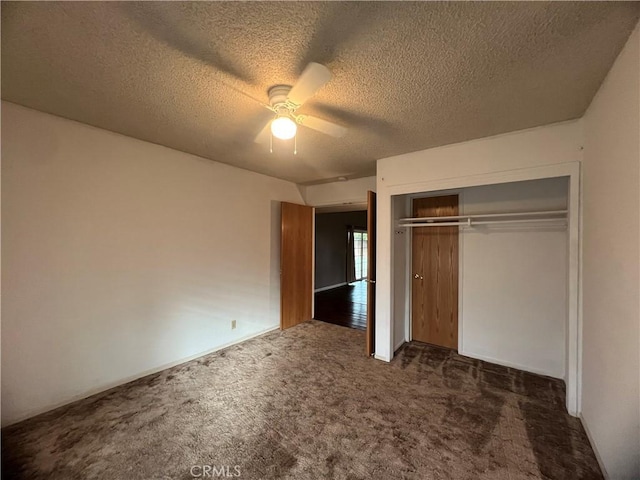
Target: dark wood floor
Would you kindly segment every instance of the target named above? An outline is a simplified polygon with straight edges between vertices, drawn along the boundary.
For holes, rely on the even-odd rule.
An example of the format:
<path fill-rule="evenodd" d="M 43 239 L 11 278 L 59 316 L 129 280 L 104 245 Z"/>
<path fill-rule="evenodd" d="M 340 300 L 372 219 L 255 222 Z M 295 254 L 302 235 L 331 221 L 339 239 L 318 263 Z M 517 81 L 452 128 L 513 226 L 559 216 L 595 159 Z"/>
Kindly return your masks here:
<path fill-rule="evenodd" d="M 315 293 L 315 319 L 343 326 L 364 330 L 366 329 L 367 311 L 367 285 L 366 281 L 359 281 L 352 284 L 321 292 Z"/>

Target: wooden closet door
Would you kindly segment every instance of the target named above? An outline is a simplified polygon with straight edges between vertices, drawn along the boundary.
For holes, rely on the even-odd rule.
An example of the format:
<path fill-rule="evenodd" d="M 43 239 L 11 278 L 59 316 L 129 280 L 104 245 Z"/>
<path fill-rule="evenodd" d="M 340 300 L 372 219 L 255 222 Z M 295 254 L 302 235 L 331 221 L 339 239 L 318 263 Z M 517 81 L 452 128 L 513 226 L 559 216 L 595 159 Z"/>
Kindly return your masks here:
<path fill-rule="evenodd" d="M 457 349 L 458 341 L 458 233 L 459 227 L 454 226 L 446 227 L 417 227 L 412 229 L 412 339 L 419 341 L 450 348 Z M 458 216 L 458 195 L 422 198 L 413 200 L 413 217 Z"/>
<path fill-rule="evenodd" d="M 312 318 L 313 276 L 313 207 L 282 202 L 281 207 L 281 224 L 282 228 L 281 245 L 281 329 L 289 328 Z"/>

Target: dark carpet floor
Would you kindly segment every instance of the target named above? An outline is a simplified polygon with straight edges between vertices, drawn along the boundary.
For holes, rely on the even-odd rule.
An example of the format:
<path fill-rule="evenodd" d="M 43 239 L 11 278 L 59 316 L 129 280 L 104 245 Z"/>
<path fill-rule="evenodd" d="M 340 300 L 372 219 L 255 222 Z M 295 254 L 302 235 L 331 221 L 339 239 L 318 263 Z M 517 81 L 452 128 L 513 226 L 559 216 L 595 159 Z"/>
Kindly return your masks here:
<path fill-rule="evenodd" d="M 600 479 L 601 474 L 580 422 L 565 412 L 563 382 L 462 357 L 446 350 L 417 344 L 407 344 L 390 364 L 363 357 L 364 332 L 314 321 L 280 332 L 274 332 L 165 371 L 144 378 L 9 427 L 2 431 L 2 479 L 159 479 L 225 478 L 256 479 L 277 478 L 300 479 Z"/>

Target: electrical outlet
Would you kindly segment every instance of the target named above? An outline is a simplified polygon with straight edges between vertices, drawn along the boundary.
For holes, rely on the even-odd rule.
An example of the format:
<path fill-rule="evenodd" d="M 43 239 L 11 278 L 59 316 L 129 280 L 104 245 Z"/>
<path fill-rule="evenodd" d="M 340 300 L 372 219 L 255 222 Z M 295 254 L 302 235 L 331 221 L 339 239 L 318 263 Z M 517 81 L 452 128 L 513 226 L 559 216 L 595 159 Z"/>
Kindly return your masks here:
<path fill-rule="evenodd" d="M 232 320 L 231 323 L 231 327 L 232 329 L 236 329 L 236 320 Z"/>

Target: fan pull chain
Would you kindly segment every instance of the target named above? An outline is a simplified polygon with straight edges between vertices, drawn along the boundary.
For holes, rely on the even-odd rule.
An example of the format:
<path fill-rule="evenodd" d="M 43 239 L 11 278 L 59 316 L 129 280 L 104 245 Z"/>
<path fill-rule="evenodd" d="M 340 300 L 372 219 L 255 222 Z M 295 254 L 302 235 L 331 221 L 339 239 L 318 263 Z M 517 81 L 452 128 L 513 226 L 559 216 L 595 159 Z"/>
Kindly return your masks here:
<path fill-rule="evenodd" d="M 294 155 L 297 155 L 297 132 L 295 136 L 294 134 Z"/>
<path fill-rule="evenodd" d="M 273 153 L 273 133 L 271 133 L 270 138 L 270 153 Z"/>

